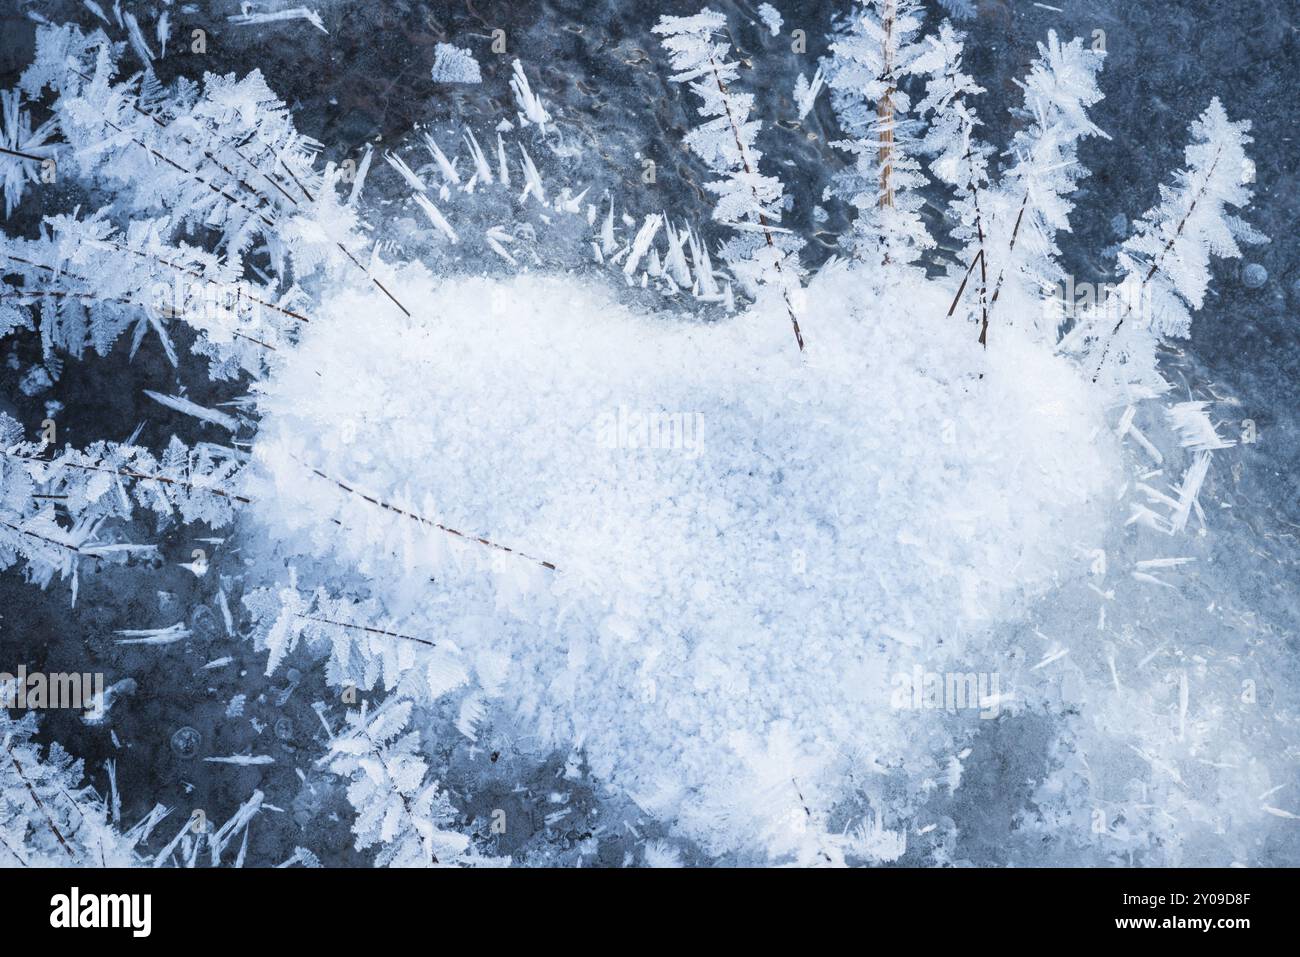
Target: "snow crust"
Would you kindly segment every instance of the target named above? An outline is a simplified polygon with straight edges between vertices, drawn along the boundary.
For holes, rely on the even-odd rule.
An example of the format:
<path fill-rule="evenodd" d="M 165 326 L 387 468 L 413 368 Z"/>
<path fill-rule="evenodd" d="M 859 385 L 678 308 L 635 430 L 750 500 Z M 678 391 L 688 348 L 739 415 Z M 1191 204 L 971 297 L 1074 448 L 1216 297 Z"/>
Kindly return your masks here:
<path fill-rule="evenodd" d="M 1007 327 L 987 353 L 944 321 L 945 295 L 916 283 L 868 299 L 852 267 L 831 267 L 808 286 L 809 359 L 798 359 L 777 289 L 736 319 L 711 324 L 631 311 L 603 286 L 570 276 L 433 279 L 417 266 L 402 271 L 394 292 L 416 308 L 409 320 L 371 290 L 352 287 L 329 299 L 275 378 L 261 387 L 262 426 L 254 449 L 253 510 L 289 564 L 329 573 L 372 620 L 438 645 L 403 644 L 381 681 L 408 694 L 461 696 L 461 731 L 470 735 L 486 714 L 517 729 L 523 747 L 579 751 L 597 777 L 711 850 L 798 860 L 898 857 L 906 839 L 869 818 L 847 835 L 831 831 L 845 802 L 866 797 L 892 773 L 922 779 L 949 764 L 949 738 L 935 715 L 898 713 L 897 676 L 919 665 L 930 671 L 998 672 L 986 635 L 1064 573 L 1067 558 L 1099 541 L 1122 466 L 1103 411 L 1073 365 Z M 432 522 L 524 552 L 507 553 L 433 527 Z"/>

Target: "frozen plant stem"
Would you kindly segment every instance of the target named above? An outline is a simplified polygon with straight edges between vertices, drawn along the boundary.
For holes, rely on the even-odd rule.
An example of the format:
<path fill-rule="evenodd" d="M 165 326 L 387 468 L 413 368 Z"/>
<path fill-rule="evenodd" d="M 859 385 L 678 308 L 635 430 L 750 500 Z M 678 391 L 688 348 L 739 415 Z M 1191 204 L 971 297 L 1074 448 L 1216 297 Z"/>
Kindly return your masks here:
<path fill-rule="evenodd" d="M 43 162 L 47 157 L 41 157 L 18 151 L 0 147 L 0 154 L 10 155 L 22 159 L 37 162 Z"/>
<path fill-rule="evenodd" d="M 4 741 L 4 746 L 18 775 L 23 782 L 37 807 L 41 810 L 50 829 L 67 855 L 75 861 L 76 856 L 60 831 L 48 809 L 25 774 L 21 764 L 9 745 L 8 741 Z"/>
<path fill-rule="evenodd" d="M 336 245 L 347 257 L 359 269 L 369 278 L 371 282 L 385 294 L 403 313 L 408 319 L 412 314 L 376 277 L 371 274 L 341 242 L 336 240 Z"/>
<path fill-rule="evenodd" d="M 330 477 L 321 470 L 307 466 L 318 477 L 334 484 L 350 494 L 358 496 L 371 504 L 425 525 L 430 526 L 453 536 L 478 543 L 492 549 L 518 556 L 555 572 L 556 566 L 550 562 L 535 558 L 522 552 L 481 537 L 473 536 L 429 519 L 362 492 L 337 479 Z"/>
<path fill-rule="evenodd" d="M 978 342 L 986 348 L 990 305 L 987 294 L 987 260 L 983 219 L 982 213 L 979 203 L 979 194 L 973 162 L 973 131 L 968 121 L 965 127 L 969 145 L 964 156 L 971 172 L 968 181 L 968 189 L 971 194 L 974 207 L 978 246 L 978 250 L 963 279 L 955 295 L 947 315 L 951 318 L 961 298 L 974 267 L 978 261 L 980 269 L 980 282 L 981 330 Z"/>
<path fill-rule="evenodd" d="M 1107 136 L 1088 119 L 1086 110 L 1103 97 L 1094 79 L 1104 57 L 1104 50 L 1086 49 L 1079 38 L 1063 44 L 1052 30 L 1045 44 L 1039 44 L 1040 55 L 1023 81 L 1016 81 L 1024 92 L 1023 104 L 1011 112 L 1027 124 L 1016 134 L 1008 155 L 1015 157 L 998 186 L 992 187 L 993 204 L 973 202 L 969 224 L 985 235 L 971 255 L 970 270 L 978 260 L 985 276 L 989 266 L 989 240 L 1005 223 L 1011 230 L 996 264 L 997 274 L 990 299 L 982 303 L 980 343 L 987 346 L 987 328 L 1008 278 L 1021 294 L 1037 297 L 1061 280 L 1055 236 L 1069 229 L 1068 214 L 1074 204 L 1068 198 L 1086 171 L 1078 164 L 1078 143 L 1087 136 Z M 980 230 L 981 224 L 994 227 Z"/>
<path fill-rule="evenodd" d="M 1 834 L 0 837 L 0 846 L 3 846 L 8 853 L 23 867 L 28 867 L 30 866 L 13 848 L 7 841 L 6 842 Z"/>
<path fill-rule="evenodd" d="M 216 186 L 195 172 L 165 156 L 133 136 L 131 140 L 156 158 L 191 177 L 235 206 L 258 218 L 270 229 L 276 229 L 275 223 L 258 209 L 253 209 L 223 189 Z M 409 318 L 412 314 L 386 287 L 363 266 L 341 241 L 335 240 L 337 246 L 355 266 L 359 269 Z M 198 149 L 210 160 L 229 175 L 233 181 L 257 198 L 263 207 L 270 206 L 267 198 L 252 187 L 209 153 L 186 138 L 186 142 Z M 281 156 L 280 162 L 302 192 L 312 202 L 311 195 L 301 183 Z M 132 109 L 148 118 L 161 128 L 168 128 L 159 118 L 143 110 L 137 104 L 131 103 Z M 263 174 L 294 206 L 298 205 L 291 195 L 270 177 Z M 120 133 L 124 130 L 109 120 L 104 120 L 105 125 Z M 91 79 L 85 75 L 76 71 L 82 78 Z M 256 165 L 246 159 L 251 165 Z"/>
<path fill-rule="evenodd" d="M 1186 212 L 1180 220 L 1175 231 L 1153 262 L 1144 276 L 1135 295 L 1129 296 L 1125 307 L 1111 331 L 1092 376 L 1092 382 L 1097 382 L 1103 369 L 1110 350 L 1110 346 L 1132 309 L 1135 301 L 1140 301 L 1142 291 L 1157 273 L 1166 258 L 1182 235 L 1187 223 L 1208 190 L 1222 154 L 1222 146 L 1216 152 L 1202 184 L 1192 200 Z"/>
<path fill-rule="evenodd" d="M 107 302 L 147 309 L 146 304 L 124 298 L 110 298 L 95 296 L 87 292 L 46 289 L 35 291 L 15 291 L 15 295 L 27 302 L 33 302 L 43 297 L 60 298 L 101 302 Z M 275 347 L 260 340 L 232 330 L 230 335 L 253 343 L 271 351 L 277 351 Z M 169 311 L 168 315 L 172 318 L 183 318 L 182 314 Z M 14 259 L 18 257 L 8 257 Z"/>
<path fill-rule="evenodd" d="M 193 490 L 206 492 L 246 504 L 251 504 L 251 499 L 213 487 L 197 485 L 183 480 L 139 472 L 128 469 L 116 469 L 70 462 L 54 462 L 30 456 L 19 455 L 9 452 L 0 453 L 12 458 L 67 468 L 72 468 L 88 471 L 108 473 L 143 481 L 156 481 L 161 483 L 183 487 Z"/>
<path fill-rule="evenodd" d="M 117 250 L 127 252 L 167 267 L 200 280 L 210 285 L 217 285 L 213 281 L 208 279 L 196 271 L 173 263 L 156 255 L 151 255 L 139 250 L 113 242 L 112 240 L 101 239 L 96 242 L 105 244 Z M 253 302 L 305 323 L 309 321 L 308 317 L 293 311 L 284 308 L 247 293 L 240 289 L 239 295 Z"/>
<path fill-rule="evenodd" d="M 896 88 L 896 78 L 894 74 L 894 44 L 893 33 L 896 10 L 896 0 L 887 0 L 882 13 L 882 26 L 884 31 L 883 50 L 884 64 L 881 79 L 888 84 L 878 103 L 877 112 L 879 132 L 880 194 L 878 202 L 880 208 L 894 208 L 894 197 L 892 175 L 892 158 L 895 122 L 893 96 Z"/>
<path fill-rule="evenodd" d="M 192 178 L 233 205 L 258 218 L 269 228 L 274 228 L 274 223 L 259 210 L 253 209 L 228 192 L 212 183 L 196 172 L 173 160 L 148 145 L 132 135 L 131 141 L 143 149 L 155 158 Z M 119 133 L 125 132 L 122 127 L 105 118 L 104 124 Z"/>
<path fill-rule="evenodd" d="M 17 295 L 32 301 L 44 296 L 116 303 L 146 309 L 150 308 L 143 303 L 127 298 L 105 298 L 85 292 L 48 289 L 16 291 Z M 10 254 L 2 254 L 10 260 L 57 275 L 62 275 L 82 282 L 91 283 L 86 277 L 65 270 L 61 274 L 50 266 Z M 96 240 L 114 248 L 131 252 L 196 277 L 211 285 L 211 281 L 204 278 L 199 274 L 156 257 L 150 257 L 136 250 L 118 245 L 108 240 Z M 266 302 L 258 297 L 247 295 L 248 299 L 303 322 L 309 321 L 306 317 Z M 277 351 L 275 347 L 256 338 L 231 330 L 231 335 L 258 345 L 271 351 Z M 172 318 L 186 319 L 184 314 L 171 310 L 164 310 L 165 314 Z"/>
<path fill-rule="evenodd" d="M 972 164 L 969 185 L 976 216 L 975 221 L 979 246 L 980 274 L 981 333 L 978 340 L 982 347 L 987 347 L 987 334 L 989 322 L 989 302 L 987 292 L 987 258 L 985 252 L 985 237 L 982 214 L 979 203 L 979 194 Z M 970 163 L 972 155 L 972 147 L 968 147 L 965 159 Z M 967 124 L 968 137 L 974 133 Z"/>
<path fill-rule="evenodd" d="M 81 556 L 82 552 L 75 546 L 55 540 L 15 525 L 5 520 L 0 520 L 0 523 L 14 531 L 40 541 L 44 543 L 68 550 Z M 98 556 L 91 556 L 97 559 Z"/>
<path fill-rule="evenodd" d="M 204 156 L 217 166 L 243 188 L 254 195 L 263 205 L 270 206 L 269 200 L 256 190 L 204 148 L 182 132 L 179 136 L 192 147 L 200 150 Z M 127 103 L 134 112 L 150 120 L 161 129 L 167 129 L 168 125 L 156 115 L 141 108 L 136 102 L 128 99 Z M 232 151 L 251 166 L 256 168 L 256 164 L 244 156 L 238 149 L 232 145 Z M 78 70 L 72 70 L 86 82 L 92 82 L 93 78 Z M 283 194 L 292 201 L 288 193 Z M 279 189 L 279 185 L 272 181 Z"/>
<path fill-rule="evenodd" d="M 783 299 L 790 317 L 799 350 L 802 354 L 805 347 L 798 320 L 783 276 L 779 253 L 774 240 L 768 219 L 764 213 L 758 212 L 758 220 L 768 248 L 776 254 L 774 265 L 781 284 Z M 729 124 L 732 130 L 742 166 L 746 176 L 752 177 L 753 171 L 748 152 L 744 146 L 739 127 L 732 112 L 728 90 L 721 76 L 714 56 L 710 54 L 708 58 L 715 84 L 720 92 Z M 756 203 L 761 205 L 757 189 L 751 185 L 750 189 Z"/>
<path fill-rule="evenodd" d="M 379 762 L 386 776 L 390 782 L 394 780 L 394 775 L 379 745 L 375 743 L 366 729 L 363 734 L 371 747 L 371 752 Z M 392 789 L 397 795 L 409 821 L 417 832 L 420 830 L 419 826 L 420 822 L 411 806 L 410 801 L 401 788 L 394 786 Z M 432 863 L 439 863 L 436 854 L 431 854 Z"/>
<path fill-rule="evenodd" d="M 1008 245 L 1007 253 L 1008 257 L 1014 252 L 1029 198 L 1028 192 L 1026 192 L 1019 209 Z M 994 288 L 991 304 L 997 303 L 1006 273 L 1005 266 L 1000 272 Z"/>
<path fill-rule="evenodd" d="M 997 302 L 1005 275 L 1005 268 L 999 275 L 991 298 L 987 298 L 987 276 L 985 242 L 982 219 L 979 213 L 978 196 L 972 183 L 971 189 L 975 197 L 976 223 L 979 247 L 969 266 L 949 309 L 948 316 L 952 316 L 965 290 L 968 280 L 976 265 L 980 265 L 981 277 L 980 293 L 982 318 L 980 335 L 978 341 L 983 346 L 987 347 L 987 333 L 991 308 Z M 1028 200 L 1028 193 L 1026 193 L 1019 210 L 1012 232 L 1007 251 L 1008 257 L 1014 251 Z"/>

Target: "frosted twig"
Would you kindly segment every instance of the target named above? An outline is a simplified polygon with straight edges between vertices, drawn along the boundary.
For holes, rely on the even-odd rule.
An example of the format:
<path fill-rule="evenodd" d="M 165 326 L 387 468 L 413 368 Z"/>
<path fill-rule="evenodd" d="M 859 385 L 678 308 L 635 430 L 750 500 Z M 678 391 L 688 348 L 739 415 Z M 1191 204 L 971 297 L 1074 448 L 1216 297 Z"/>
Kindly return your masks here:
<path fill-rule="evenodd" d="M 894 66 L 895 47 L 893 36 L 896 11 L 896 0 L 885 0 L 881 15 L 884 36 L 882 43 L 884 62 L 882 73 L 889 83 L 877 104 L 878 127 L 880 131 L 878 155 L 880 167 L 880 195 L 878 203 L 881 208 L 892 208 L 894 204 L 894 190 L 892 176 L 892 160 L 895 122 L 893 98 L 897 82 Z"/>
<path fill-rule="evenodd" d="M 730 98 L 727 88 L 721 77 L 715 57 L 710 52 L 708 59 L 715 83 L 722 96 L 722 101 L 728 121 L 731 127 L 744 172 L 751 180 L 750 188 L 756 204 L 761 204 L 757 189 L 752 180 L 754 171 L 751 165 L 749 154 L 744 144 L 739 127 L 732 112 Z M 781 285 L 783 298 L 790 318 L 800 353 L 804 352 L 805 346 L 797 316 L 786 286 L 781 265 L 779 252 L 766 214 L 758 212 L 758 221 L 763 233 L 767 247 L 777 254 L 773 263 Z"/>
<path fill-rule="evenodd" d="M 306 466 L 312 473 L 325 480 L 334 484 L 350 494 L 358 496 L 371 504 L 425 525 L 430 526 L 453 536 L 480 544 L 492 549 L 506 553 L 513 554 L 553 571 L 557 569 L 553 563 L 539 559 L 517 550 L 478 536 L 470 535 L 387 502 L 358 490 L 316 468 Z"/>
<path fill-rule="evenodd" d="M 93 244 L 103 244 L 120 251 L 124 251 L 167 267 L 212 285 L 220 285 L 197 271 L 169 261 L 156 254 L 152 254 L 106 239 L 95 239 Z M 293 311 L 266 301 L 244 291 L 241 287 L 239 295 L 253 302 L 305 323 L 309 321 L 308 317 Z"/>
<path fill-rule="evenodd" d="M 426 645 L 432 647 L 436 647 L 436 643 L 425 639 L 364 625 L 342 622 L 314 616 L 298 614 L 299 619 L 307 620 L 338 627 L 359 630 L 374 634 L 402 639 Z"/>
<path fill-rule="evenodd" d="M 42 157 L 3 147 L 0 147 L 0 154 L 10 155 L 22 159 L 37 162 L 43 162 L 49 157 Z"/>
<path fill-rule="evenodd" d="M 275 229 L 275 223 L 258 210 L 254 210 L 226 191 L 214 185 L 195 172 L 178 163 L 133 136 L 132 141 L 158 159 L 187 175 L 239 208 L 258 218 L 270 229 Z M 411 313 L 377 278 L 372 275 L 340 241 L 334 240 L 336 245 L 354 265 L 358 268 L 409 318 Z M 204 155 L 219 166 L 244 188 L 265 203 L 269 201 L 204 150 Z M 315 201 L 312 195 L 301 182 L 282 155 L 279 162 L 310 203 Z M 298 206 L 296 202 L 271 175 L 265 173 L 235 149 L 236 153 L 279 189 L 293 205 Z M 149 118 L 160 128 L 168 128 L 168 124 L 131 102 L 131 106 L 138 113 Z M 104 120 L 104 124 L 119 132 L 125 132 L 122 128 L 108 120 Z M 79 71 L 73 71 L 89 81 L 90 77 Z M 190 145 L 202 149 L 190 140 L 186 140 Z"/>
<path fill-rule="evenodd" d="M 14 531 L 40 541 L 46 544 L 52 545 L 72 552 L 78 555 L 84 555 L 81 549 L 73 545 L 52 539 L 32 531 L 13 524 L 6 520 L 0 519 L 0 525 L 4 525 Z M 87 557 L 97 558 L 97 556 L 89 556 Z"/>
<path fill-rule="evenodd" d="M 1169 252 L 1173 249 L 1198 205 L 1205 196 L 1212 182 L 1212 178 L 1222 153 L 1222 146 L 1220 146 L 1206 174 L 1203 182 L 1193 198 L 1187 210 L 1179 222 L 1174 232 L 1158 255 L 1141 281 L 1135 294 L 1125 297 L 1127 301 L 1103 348 L 1092 378 L 1094 383 L 1098 380 L 1104 367 L 1112 342 L 1133 308 L 1135 302 L 1141 301 L 1141 292 L 1157 273 Z"/>
<path fill-rule="evenodd" d="M 56 467 L 80 469 L 86 471 L 102 472 L 119 475 L 142 481 L 156 481 L 161 483 L 183 487 L 193 490 L 206 492 L 245 504 L 251 504 L 252 499 L 217 488 L 200 485 L 184 480 L 153 474 L 144 473 L 132 470 L 89 465 L 80 463 L 42 459 L 34 456 L 26 456 L 0 449 L 0 455 Z"/>

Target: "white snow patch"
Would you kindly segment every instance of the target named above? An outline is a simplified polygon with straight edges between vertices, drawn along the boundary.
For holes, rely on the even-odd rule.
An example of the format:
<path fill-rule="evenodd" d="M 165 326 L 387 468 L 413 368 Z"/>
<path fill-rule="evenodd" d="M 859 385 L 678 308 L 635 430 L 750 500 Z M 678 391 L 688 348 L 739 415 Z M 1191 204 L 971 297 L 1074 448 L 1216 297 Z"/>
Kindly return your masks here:
<path fill-rule="evenodd" d="M 287 554 L 362 572 L 386 614 L 416 623 L 464 658 L 467 673 L 493 673 L 494 697 L 472 683 L 459 690 L 461 732 L 473 737 L 487 703 L 499 728 L 513 724 L 538 750 L 582 748 L 594 774 L 711 851 L 744 850 L 804 863 L 850 853 L 897 857 L 903 840 L 865 821 L 855 834 L 832 831 L 827 818 L 849 785 L 890 767 L 919 779 L 943 773 L 955 746 L 927 714 L 894 710 L 893 678 L 919 664 L 929 671 L 998 672 L 1003 662 L 984 641 L 990 624 L 1015 615 L 1070 568 L 1077 548 L 1097 547 L 1121 473 L 1118 446 L 1093 391 L 1071 364 L 1004 325 L 996 349 L 980 350 L 966 328 L 944 320 L 946 293 L 922 287 L 869 299 L 852 268 L 823 273 L 808 287 L 807 359 L 794 350 L 778 290 L 732 321 L 707 324 L 633 312 L 606 287 L 563 276 L 436 280 L 412 266 L 393 285 L 399 299 L 419 306 L 405 319 L 368 289 L 347 289 L 329 298 L 260 400 L 263 423 L 254 450 L 253 509 Z M 549 561 L 557 570 L 438 529 L 433 521 Z M 402 515 L 340 489 L 337 480 L 407 511 Z"/>

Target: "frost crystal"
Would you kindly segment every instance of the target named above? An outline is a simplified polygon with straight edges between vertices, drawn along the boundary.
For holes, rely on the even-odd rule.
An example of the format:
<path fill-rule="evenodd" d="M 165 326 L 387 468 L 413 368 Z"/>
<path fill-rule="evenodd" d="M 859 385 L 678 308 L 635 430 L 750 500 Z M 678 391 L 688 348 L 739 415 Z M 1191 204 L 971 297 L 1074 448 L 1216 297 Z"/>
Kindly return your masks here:
<path fill-rule="evenodd" d="M 805 348 L 798 317 L 803 301 L 798 253 L 803 243 L 779 226 L 785 191 L 779 179 L 759 172 L 762 155 L 754 145 L 762 123 L 749 118 L 754 96 L 733 89 L 739 78 L 738 64 L 727 59 L 731 46 L 714 38 L 726 25 L 726 17 L 707 8 L 692 17 L 662 17 L 654 28 L 671 57 L 675 82 L 687 83 L 702 102 L 698 112 L 707 121 L 687 134 L 685 144 L 720 178 L 706 185 L 718 198 L 712 217 L 740 233 L 724 247 L 723 254 L 749 296 L 756 295 L 760 283 L 770 283 L 780 290 L 800 352 Z"/>
<path fill-rule="evenodd" d="M 783 24 L 783 18 L 777 9 L 771 3 L 763 3 L 758 6 L 758 13 L 763 23 L 774 37 L 780 34 Z"/>

